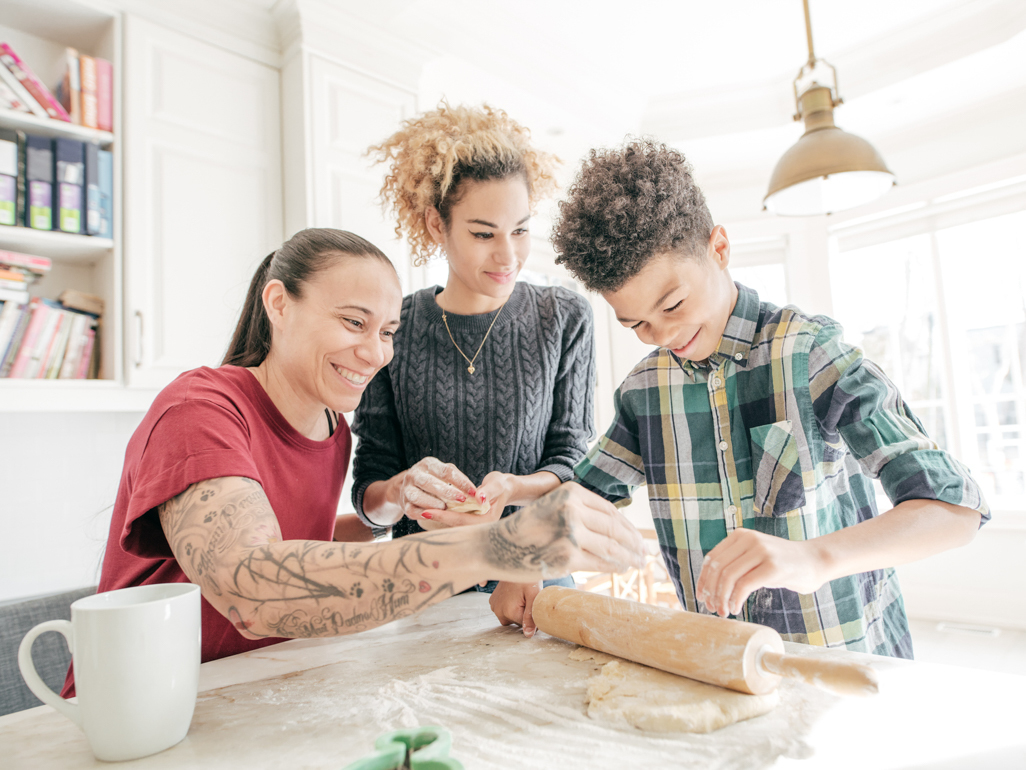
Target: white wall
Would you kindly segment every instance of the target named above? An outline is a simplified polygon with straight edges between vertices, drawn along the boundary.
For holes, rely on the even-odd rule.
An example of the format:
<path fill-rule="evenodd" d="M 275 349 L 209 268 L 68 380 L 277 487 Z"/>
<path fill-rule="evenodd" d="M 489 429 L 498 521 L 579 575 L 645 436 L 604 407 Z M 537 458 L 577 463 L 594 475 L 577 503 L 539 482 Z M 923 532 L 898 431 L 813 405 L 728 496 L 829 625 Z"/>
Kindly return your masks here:
<path fill-rule="evenodd" d="M 0 479 L 0 601 L 96 584 L 128 439 L 142 418 L 142 413 L 99 413 L 0 413 Z"/>

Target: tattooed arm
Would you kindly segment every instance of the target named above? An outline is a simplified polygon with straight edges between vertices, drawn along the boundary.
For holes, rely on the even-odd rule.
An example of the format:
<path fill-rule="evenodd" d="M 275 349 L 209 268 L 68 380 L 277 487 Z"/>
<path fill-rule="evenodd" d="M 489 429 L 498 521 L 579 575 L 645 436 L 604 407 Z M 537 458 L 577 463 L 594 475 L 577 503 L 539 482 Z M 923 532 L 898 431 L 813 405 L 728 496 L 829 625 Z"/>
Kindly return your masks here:
<path fill-rule="evenodd" d="M 629 564 L 641 565 L 642 539 L 625 518 L 606 501 L 574 484 L 566 484 L 512 516 L 490 525 L 424 533 L 385 543 L 361 544 L 298 540 L 283 541 L 277 519 L 259 483 L 246 478 L 228 477 L 199 482 L 159 507 L 160 523 L 175 556 L 188 578 L 201 587 L 204 597 L 247 638 L 332 636 L 365 630 L 413 613 L 486 579 L 526 582 L 565 575 L 575 570 L 620 571 Z"/>

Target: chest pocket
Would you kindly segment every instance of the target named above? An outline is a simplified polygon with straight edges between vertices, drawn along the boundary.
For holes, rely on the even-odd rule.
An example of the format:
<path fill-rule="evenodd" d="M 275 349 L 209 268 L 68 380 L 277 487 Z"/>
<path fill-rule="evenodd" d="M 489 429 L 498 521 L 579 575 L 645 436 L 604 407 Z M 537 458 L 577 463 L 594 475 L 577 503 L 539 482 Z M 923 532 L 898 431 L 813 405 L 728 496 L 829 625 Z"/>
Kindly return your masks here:
<path fill-rule="evenodd" d="M 783 421 L 753 428 L 750 432 L 755 497 L 753 503 L 754 513 L 763 516 L 785 516 L 788 512 L 804 507 L 806 500 L 797 441 L 793 435 L 791 421 Z"/>

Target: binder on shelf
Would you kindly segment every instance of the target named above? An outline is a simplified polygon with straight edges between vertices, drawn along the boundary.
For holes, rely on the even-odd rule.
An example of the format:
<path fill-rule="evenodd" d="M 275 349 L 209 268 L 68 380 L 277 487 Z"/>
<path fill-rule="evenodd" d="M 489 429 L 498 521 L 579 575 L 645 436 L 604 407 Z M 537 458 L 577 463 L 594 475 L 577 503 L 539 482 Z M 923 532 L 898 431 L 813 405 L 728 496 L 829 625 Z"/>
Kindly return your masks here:
<path fill-rule="evenodd" d="M 77 50 L 69 47 L 65 51 L 65 71 L 55 90 L 55 95 L 71 118 L 71 122 L 80 125 L 82 121 L 81 108 L 81 92 L 79 62 L 79 56 Z"/>
<path fill-rule="evenodd" d="M 53 230 L 54 169 L 53 142 L 47 137 L 27 135 L 25 144 L 26 213 L 25 226 L 39 230 Z"/>
<path fill-rule="evenodd" d="M 99 235 L 101 231 L 102 220 L 101 199 L 99 180 L 99 148 L 96 144 L 88 143 L 85 147 L 85 232 L 90 235 Z"/>
<path fill-rule="evenodd" d="M 44 110 L 47 117 L 64 121 L 70 122 L 70 117 L 67 112 L 43 83 L 7 43 L 0 43 L 0 61 L 14 76 Z"/>
<path fill-rule="evenodd" d="M 56 187 L 54 201 L 58 230 L 70 233 L 84 233 L 84 215 L 83 211 L 85 174 L 85 147 L 83 142 L 70 139 L 58 138 L 54 140 L 55 174 Z"/>
<path fill-rule="evenodd" d="M 79 58 L 81 96 L 81 115 L 82 125 L 94 129 L 98 127 L 98 105 L 97 72 L 96 62 L 93 57 L 82 55 Z"/>
<path fill-rule="evenodd" d="M 113 238 L 113 157 L 112 152 L 100 149 L 98 153 L 98 179 L 99 191 L 100 225 L 97 235 L 106 238 Z"/>
<path fill-rule="evenodd" d="M 21 207 L 21 200 L 19 178 L 19 136 L 17 132 L 5 129 L 0 129 L 0 225 L 14 226 L 18 224 Z"/>
<path fill-rule="evenodd" d="M 33 97 L 15 75 L 5 64 L 1 55 L 0 57 L 0 80 L 13 92 L 20 102 L 24 103 L 29 112 L 41 118 L 48 118 L 49 116 L 47 112 Z"/>
<path fill-rule="evenodd" d="M 109 132 L 113 131 L 113 72 L 111 63 L 104 59 L 96 58 L 97 82 L 97 127 L 101 130 Z"/>

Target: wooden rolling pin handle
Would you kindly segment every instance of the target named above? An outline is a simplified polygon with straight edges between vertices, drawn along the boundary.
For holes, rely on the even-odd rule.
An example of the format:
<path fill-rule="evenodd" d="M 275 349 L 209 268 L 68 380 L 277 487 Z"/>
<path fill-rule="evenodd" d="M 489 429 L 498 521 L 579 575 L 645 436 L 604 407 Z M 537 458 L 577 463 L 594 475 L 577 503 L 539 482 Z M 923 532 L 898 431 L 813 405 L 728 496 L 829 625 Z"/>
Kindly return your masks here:
<path fill-rule="evenodd" d="M 867 696 L 878 693 L 879 685 L 875 672 L 869 667 L 861 664 L 829 660 L 821 658 L 790 655 L 774 651 L 767 646 L 760 649 L 757 661 L 758 666 L 766 672 L 785 677 L 800 679 L 808 683 L 842 695 Z"/>

